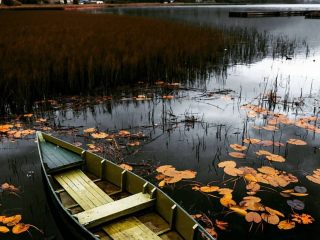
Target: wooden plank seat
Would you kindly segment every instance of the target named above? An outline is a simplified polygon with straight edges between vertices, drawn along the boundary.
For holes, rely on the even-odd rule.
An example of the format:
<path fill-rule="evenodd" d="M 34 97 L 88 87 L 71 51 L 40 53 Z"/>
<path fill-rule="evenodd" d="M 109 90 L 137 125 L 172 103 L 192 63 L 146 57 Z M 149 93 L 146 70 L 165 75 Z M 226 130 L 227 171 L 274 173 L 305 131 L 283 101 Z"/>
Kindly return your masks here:
<path fill-rule="evenodd" d="M 94 227 L 101 224 L 118 218 L 127 215 L 131 214 L 150 207 L 154 205 L 155 199 L 151 198 L 150 194 L 146 193 L 138 193 L 128 197 L 94 208 L 74 215 L 78 220 L 82 224 L 88 228 Z"/>
<path fill-rule="evenodd" d="M 108 203 L 113 202 L 113 199 L 109 196 L 102 190 L 90 179 L 80 170 L 76 169 L 77 170 L 72 170 L 54 175 L 54 177 L 59 183 L 66 191 L 75 201 L 77 203 L 85 210 L 93 209 L 94 208 Z"/>
<path fill-rule="evenodd" d="M 131 217 L 109 224 L 102 228 L 112 239 L 117 240 L 129 239 L 132 240 L 161 240 L 161 238 L 135 217 Z"/>

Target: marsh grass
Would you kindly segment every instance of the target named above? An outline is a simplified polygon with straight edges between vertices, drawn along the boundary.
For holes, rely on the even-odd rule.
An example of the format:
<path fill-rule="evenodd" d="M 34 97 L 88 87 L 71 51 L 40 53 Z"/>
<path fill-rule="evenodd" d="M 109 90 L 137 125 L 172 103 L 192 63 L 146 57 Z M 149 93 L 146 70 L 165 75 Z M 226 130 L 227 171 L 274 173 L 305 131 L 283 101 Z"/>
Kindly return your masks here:
<path fill-rule="evenodd" d="M 168 82 L 175 81 L 184 81 L 204 78 L 209 73 L 215 72 L 219 73 L 225 69 L 227 65 L 236 63 L 237 61 L 248 62 L 252 61 L 257 52 L 265 52 L 267 48 L 267 38 L 262 34 L 246 31 L 226 31 L 188 25 L 184 24 L 138 17 L 120 16 L 105 14 L 91 14 L 61 11 L 57 12 L 41 11 L 8 12 L 2 11 L 0 17 L 0 113 L 28 111 L 34 100 L 67 94 L 90 95 L 97 93 L 110 93 L 115 86 L 135 83 L 139 81 L 150 82 L 161 79 Z"/>

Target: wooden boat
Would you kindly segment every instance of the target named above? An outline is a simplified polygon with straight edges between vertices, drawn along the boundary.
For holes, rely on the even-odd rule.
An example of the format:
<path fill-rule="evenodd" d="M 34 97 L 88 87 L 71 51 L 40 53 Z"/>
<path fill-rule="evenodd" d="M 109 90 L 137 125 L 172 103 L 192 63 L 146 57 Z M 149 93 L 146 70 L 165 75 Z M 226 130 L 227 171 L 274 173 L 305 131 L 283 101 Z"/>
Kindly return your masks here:
<path fill-rule="evenodd" d="M 199 239 L 215 239 L 175 202 L 158 188 L 149 182 L 136 175 L 101 157 L 61 140 L 41 132 L 37 132 L 38 148 L 42 166 L 42 171 L 48 197 L 58 224 L 62 226 L 65 239 L 83 239 L 87 240 L 94 239 L 155 239 L 184 239 L 188 240 Z"/>

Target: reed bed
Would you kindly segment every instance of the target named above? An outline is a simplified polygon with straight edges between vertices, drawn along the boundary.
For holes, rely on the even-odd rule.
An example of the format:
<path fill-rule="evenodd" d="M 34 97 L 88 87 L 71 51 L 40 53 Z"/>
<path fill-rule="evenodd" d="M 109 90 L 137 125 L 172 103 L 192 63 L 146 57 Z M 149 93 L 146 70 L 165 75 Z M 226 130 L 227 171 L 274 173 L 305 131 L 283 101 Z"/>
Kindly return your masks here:
<path fill-rule="evenodd" d="M 152 82 L 157 80 L 172 81 L 179 81 L 196 79 L 213 71 L 219 72 L 224 69 L 226 65 L 239 61 L 251 61 L 256 52 L 263 52 L 267 49 L 266 37 L 257 33 L 250 34 L 246 31 L 239 31 L 234 34 L 222 30 L 200 27 L 160 20 L 156 20 L 138 17 L 120 16 L 105 14 L 90 14 L 75 12 L 30 11 L 16 12 L 2 11 L 0 17 L 0 113 L 29 111 L 34 100 L 69 94 L 93 94 L 97 92 L 110 93 L 115 86 L 135 83 L 139 81 Z"/>

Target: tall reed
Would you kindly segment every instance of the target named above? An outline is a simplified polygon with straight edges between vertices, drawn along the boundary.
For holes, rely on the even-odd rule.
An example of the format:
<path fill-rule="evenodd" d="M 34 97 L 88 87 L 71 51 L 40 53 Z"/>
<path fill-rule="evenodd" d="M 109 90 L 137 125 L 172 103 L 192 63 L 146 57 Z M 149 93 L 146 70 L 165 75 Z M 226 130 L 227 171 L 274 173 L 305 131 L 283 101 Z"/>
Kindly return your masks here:
<path fill-rule="evenodd" d="M 156 80 L 177 81 L 196 79 L 213 71 L 220 72 L 229 64 L 238 61 L 251 61 L 257 51 L 264 51 L 266 47 L 266 37 L 257 33 L 252 35 L 245 31 L 232 32 L 208 28 L 192 26 L 185 24 L 139 17 L 119 16 L 104 14 L 91 14 L 61 11 L 57 12 L 41 11 L 7 12 L 1 11 L 0 19 L 0 112 L 7 112 L 28 111 L 34 100 L 38 99 L 67 94 L 93 94 L 101 91 L 110 92 L 115 85 L 130 84 L 140 81 L 151 82 Z M 258 47 L 250 47 L 250 42 L 259 42 Z M 239 42 L 244 44 L 239 47 Z"/>

